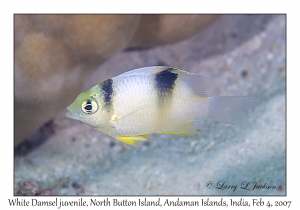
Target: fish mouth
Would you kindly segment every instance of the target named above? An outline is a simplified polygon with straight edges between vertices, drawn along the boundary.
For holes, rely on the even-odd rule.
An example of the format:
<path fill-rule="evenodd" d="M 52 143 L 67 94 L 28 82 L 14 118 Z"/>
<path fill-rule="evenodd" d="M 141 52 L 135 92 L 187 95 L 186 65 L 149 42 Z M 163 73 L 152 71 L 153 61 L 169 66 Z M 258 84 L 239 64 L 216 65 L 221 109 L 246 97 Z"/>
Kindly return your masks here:
<path fill-rule="evenodd" d="M 74 114 L 71 112 L 67 112 L 66 115 L 66 117 L 73 119 L 74 119 Z"/>
<path fill-rule="evenodd" d="M 66 117 L 73 119 L 76 119 L 76 112 L 75 114 L 72 110 L 71 111 L 69 107 L 67 107 L 68 112 L 66 113 Z"/>

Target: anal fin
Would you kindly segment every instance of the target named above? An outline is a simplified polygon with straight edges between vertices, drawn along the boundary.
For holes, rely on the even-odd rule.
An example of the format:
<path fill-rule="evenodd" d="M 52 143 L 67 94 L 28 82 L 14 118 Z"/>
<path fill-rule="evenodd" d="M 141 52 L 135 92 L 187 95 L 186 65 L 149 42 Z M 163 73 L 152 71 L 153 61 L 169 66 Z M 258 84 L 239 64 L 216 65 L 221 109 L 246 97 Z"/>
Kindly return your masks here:
<path fill-rule="evenodd" d="M 147 139 L 152 138 L 151 136 L 147 135 L 141 135 L 137 136 L 124 136 L 114 137 L 118 140 L 130 145 L 137 146 L 140 141 L 146 141 Z"/>
<path fill-rule="evenodd" d="M 159 134 L 174 135 L 178 135 L 189 136 L 196 135 L 200 133 L 199 131 L 191 132 L 186 132 L 182 131 L 184 132 L 176 131 L 169 131 L 165 132 L 159 132 Z"/>
<path fill-rule="evenodd" d="M 159 132 L 159 134 L 176 135 L 180 135 L 189 136 L 196 135 L 200 133 L 199 131 L 200 129 L 205 130 L 205 127 L 202 122 L 199 118 L 194 118 L 196 119 L 190 120 L 188 121 L 178 128 L 172 131 L 165 131 Z"/>

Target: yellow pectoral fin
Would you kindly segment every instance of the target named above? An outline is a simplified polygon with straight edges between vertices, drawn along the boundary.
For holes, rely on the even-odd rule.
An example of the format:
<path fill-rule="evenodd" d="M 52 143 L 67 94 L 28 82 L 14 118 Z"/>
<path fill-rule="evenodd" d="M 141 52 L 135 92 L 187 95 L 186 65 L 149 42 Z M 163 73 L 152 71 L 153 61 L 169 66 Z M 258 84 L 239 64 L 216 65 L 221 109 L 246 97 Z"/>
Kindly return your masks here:
<path fill-rule="evenodd" d="M 140 135 L 138 136 L 124 136 L 114 137 L 118 140 L 131 145 L 136 146 L 139 142 L 140 141 L 145 141 L 149 138 L 153 138 L 151 136 L 147 135 Z"/>

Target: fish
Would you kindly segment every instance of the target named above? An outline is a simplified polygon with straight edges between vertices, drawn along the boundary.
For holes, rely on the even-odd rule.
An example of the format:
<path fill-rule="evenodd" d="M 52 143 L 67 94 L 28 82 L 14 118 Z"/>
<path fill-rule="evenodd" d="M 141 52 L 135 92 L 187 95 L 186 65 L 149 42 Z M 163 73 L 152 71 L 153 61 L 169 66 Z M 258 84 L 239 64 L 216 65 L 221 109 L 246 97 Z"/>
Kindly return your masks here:
<path fill-rule="evenodd" d="M 71 105 L 67 107 L 68 111 L 66 115 L 69 118 L 80 121 L 105 134 L 130 145 L 136 146 L 141 142 L 153 137 L 152 134 L 161 134 L 190 136 L 199 134 L 201 129 L 206 131 L 205 120 L 210 119 L 227 124 L 240 125 L 247 119 L 247 110 L 255 106 L 259 101 L 258 97 L 250 96 L 214 96 L 212 92 L 213 85 L 211 79 L 203 75 L 192 73 L 176 68 L 164 66 L 151 66 L 136 69 L 123 73 L 117 76 L 106 80 L 81 93 Z"/>

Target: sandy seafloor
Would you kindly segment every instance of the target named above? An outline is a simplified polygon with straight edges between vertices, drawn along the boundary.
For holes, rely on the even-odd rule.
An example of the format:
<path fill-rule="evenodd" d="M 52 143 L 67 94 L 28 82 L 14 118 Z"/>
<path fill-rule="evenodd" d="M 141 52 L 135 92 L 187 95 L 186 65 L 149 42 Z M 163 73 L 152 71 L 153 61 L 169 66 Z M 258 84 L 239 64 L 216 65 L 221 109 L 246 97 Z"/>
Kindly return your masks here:
<path fill-rule="evenodd" d="M 38 146 L 22 154 L 15 154 L 15 194 L 56 195 L 286 195 L 286 36 L 286 20 L 284 15 L 225 15 L 203 31 L 186 40 L 170 45 L 143 50 L 134 50 L 121 52 L 115 55 L 97 70 L 86 83 L 85 90 L 106 79 L 117 75 L 125 71 L 145 66 L 166 65 L 205 75 L 213 79 L 215 95 L 251 95 L 260 98 L 260 103 L 248 112 L 248 121 L 242 126 L 234 126 L 208 121 L 208 129 L 195 136 L 188 137 L 178 136 L 158 135 L 137 147 L 126 145 L 97 131 L 82 123 L 65 117 L 65 111 L 57 115 L 52 124 L 55 133 Z M 240 188 L 243 181 L 250 188 L 255 181 L 265 189 L 246 190 Z M 236 190 L 230 189 L 218 189 L 223 182 L 223 187 L 237 186 Z M 214 183 L 207 187 L 209 181 Z M 266 189 L 268 185 L 275 188 Z"/>

